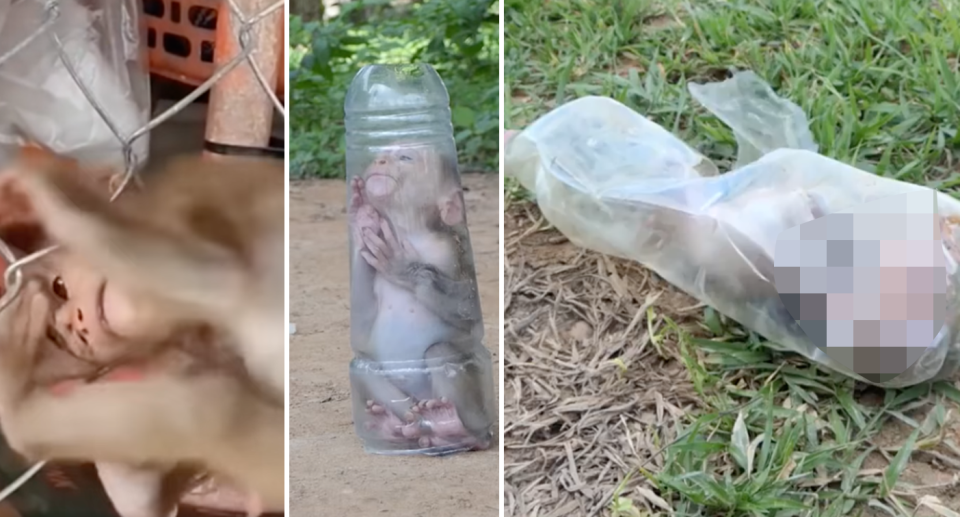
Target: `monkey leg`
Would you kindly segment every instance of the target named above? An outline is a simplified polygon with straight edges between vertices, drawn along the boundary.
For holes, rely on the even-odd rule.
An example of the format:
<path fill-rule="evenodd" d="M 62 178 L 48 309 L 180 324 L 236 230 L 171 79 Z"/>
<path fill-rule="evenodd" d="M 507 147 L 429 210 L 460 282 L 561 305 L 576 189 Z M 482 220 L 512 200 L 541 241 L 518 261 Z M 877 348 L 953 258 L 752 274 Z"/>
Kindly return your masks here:
<path fill-rule="evenodd" d="M 431 432 L 420 439 L 421 446 L 441 447 L 455 445 L 467 445 L 474 449 L 484 449 L 489 446 L 491 421 L 486 411 L 481 368 L 470 361 L 470 357 L 450 343 L 435 343 L 425 353 L 428 364 L 455 358 L 463 358 L 463 363 L 451 367 L 459 369 L 453 374 L 447 375 L 436 372 L 430 377 L 434 399 L 420 401 L 414 409 L 419 416 L 423 418 Z"/>
<path fill-rule="evenodd" d="M 284 500 L 284 412 L 282 407 L 271 405 L 252 395 L 236 379 L 223 375 L 210 374 L 196 377 L 176 377 L 160 375 L 130 383 L 110 382 L 77 387 L 65 395 L 52 395 L 43 390 L 33 390 L 5 415 L 2 425 L 10 446 L 30 459 L 100 461 L 135 465 L 187 463 L 201 465 L 234 480 L 237 484 L 260 494 L 267 505 L 282 505 Z"/>
<path fill-rule="evenodd" d="M 140 466 L 103 462 L 97 462 L 96 466 L 101 483 L 120 517 L 175 517 L 180 496 L 185 492 L 196 471 L 192 469 L 176 468 L 171 470 L 150 466 Z"/>

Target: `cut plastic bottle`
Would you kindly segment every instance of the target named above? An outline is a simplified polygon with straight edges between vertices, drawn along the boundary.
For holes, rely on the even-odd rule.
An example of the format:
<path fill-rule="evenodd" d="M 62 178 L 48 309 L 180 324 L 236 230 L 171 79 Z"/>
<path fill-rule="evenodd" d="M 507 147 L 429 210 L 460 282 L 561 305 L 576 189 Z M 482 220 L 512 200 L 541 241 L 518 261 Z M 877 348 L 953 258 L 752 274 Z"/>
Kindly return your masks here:
<path fill-rule="evenodd" d="M 936 194 L 947 270 L 946 321 L 932 342 L 908 368 L 889 380 L 873 382 L 826 354 L 811 341 L 781 301 L 773 280 L 773 258 L 778 236 L 787 229 L 890 196 L 919 192 L 930 188 L 879 176 L 818 154 L 803 111 L 793 103 L 774 94 L 770 86 L 752 72 L 742 72 L 723 82 L 688 85 L 692 96 L 732 128 L 741 147 L 734 170 L 719 175 L 714 164 L 665 129 L 614 99 L 592 96 L 577 99 L 548 112 L 509 141 L 504 158 L 505 171 L 533 193 L 544 217 L 576 245 L 641 263 L 672 284 L 767 339 L 771 347 L 795 352 L 838 372 L 879 386 L 896 388 L 948 378 L 960 369 L 960 346 L 956 337 L 960 316 L 960 301 L 955 290 L 960 281 L 960 201 L 942 192 Z"/>
<path fill-rule="evenodd" d="M 459 174 L 447 91 L 439 75 L 429 65 L 373 65 L 364 67 L 353 80 L 345 100 L 346 149 L 351 285 L 351 344 L 355 356 L 350 365 L 355 429 L 366 451 L 384 454 L 445 454 L 489 447 L 495 407 L 491 358 L 483 343 L 484 334 L 475 270 Z"/>

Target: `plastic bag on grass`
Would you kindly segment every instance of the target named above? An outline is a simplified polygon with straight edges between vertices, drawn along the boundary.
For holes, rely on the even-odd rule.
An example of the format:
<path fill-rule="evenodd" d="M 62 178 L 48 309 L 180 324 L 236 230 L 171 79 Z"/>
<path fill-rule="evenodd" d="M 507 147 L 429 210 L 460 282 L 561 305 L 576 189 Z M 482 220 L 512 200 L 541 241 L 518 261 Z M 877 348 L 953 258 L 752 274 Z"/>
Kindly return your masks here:
<path fill-rule="evenodd" d="M 742 72 L 723 82 L 688 85 L 693 97 L 734 130 L 739 147 L 738 162 L 732 171 L 718 175 L 716 165 L 660 126 L 612 99 L 590 95 L 565 104 L 544 115 L 510 141 L 505 152 L 505 170 L 534 194 L 544 216 L 573 243 L 592 250 L 640 262 L 677 287 L 766 338 L 773 347 L 798 353 L 813 361 L 860 380 L 885 387 L 901 387 L 949 377 L 960 368 L 960 346 L 957 342 L 958 308 L 954 287 L 958 278 L 955 249 L 960 202 L 943 193 L 936 193 L 947 274 L 945 323 L 930 345 L 918 353 L 919 358 L 902 373 L 879 381 L 863 377 L 816 346 L 785 307 L 773 282 L 773 259 L 778 237 L 787 229 L 893 195 L 932 191 L 928 188 L 884 178 L 818 154 L 804 114 L 797 105 L 774 94 L 771 87 L 751 72 Z"/>

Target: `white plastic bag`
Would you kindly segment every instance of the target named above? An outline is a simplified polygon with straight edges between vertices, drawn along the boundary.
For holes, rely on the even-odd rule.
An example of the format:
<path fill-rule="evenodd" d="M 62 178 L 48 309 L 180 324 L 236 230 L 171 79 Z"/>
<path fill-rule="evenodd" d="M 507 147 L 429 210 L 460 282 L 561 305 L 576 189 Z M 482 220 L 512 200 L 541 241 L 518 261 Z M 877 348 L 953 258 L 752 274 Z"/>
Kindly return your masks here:
<path fill-rule="evenodd" d="M 782 230 L 883 197 L 928 189 L 924 187 L 884 178 L 818 154 L 801 108 L 775 95 L 769 86 L 751 72 L 742 72 L 724 82 L 688 86 L 692 96 L 732 128 L 740 145 L 738 162 L 733 171 L 719 175 L 715 165 L 660 126 L 612 99 L 592 96 L 580 98 L 554 109 L 513 138 L 505 152 L 505 171 L 533 193 L 544 216 L 573 243 L 586 248 L 640 262 L 677 287 L 766 338 L 771 346 L 799 353 L 816 362 L 865 382 L 871 382 L 841 365 L 811 343 L 782 303 L 772 280 L 774 248 Z M 946 323 L 934 342 L 909 369 L 881 386 L 899 387 L 950 377 L 960 366 L 960 347 L 957 343 L 958 305 L 948 287 Z M 938 193 L 940 217 L 960 216 L 960 202 L 945 194 Z M 956 263 L 947 259 L 948 285 L 958 279 Z M 956 242 L 957 233 L 944 236 L 944 243 Z"/>
<path fill-rule="evenodd" d="M 28 142 L 38 143 L 61 155 L 96 164 L 121 167 L 124 163 L 122 144 L 70 73 L 71 68 L 122 137 L 127 138 L 148 122 L 150 113 L 149 76 L 141 47 L 138 20 L 141 7 L 137 0 L 95 0 L 81 5 L 74 0 L 59 0 L 59 14 L 50 26 L 41 30 L 47 17 L 44 0 L 0 0 L 0 55 L 4 55 L 31 38 L 29 43 L 0 64 L 0 141 L 9 148 Z M 132 144 L 133 157 L 141 167 L 148 159 L 149 135 L 143 135 Z M 54 38 L 59 38 L 68 66 L 60 58 Z"/>

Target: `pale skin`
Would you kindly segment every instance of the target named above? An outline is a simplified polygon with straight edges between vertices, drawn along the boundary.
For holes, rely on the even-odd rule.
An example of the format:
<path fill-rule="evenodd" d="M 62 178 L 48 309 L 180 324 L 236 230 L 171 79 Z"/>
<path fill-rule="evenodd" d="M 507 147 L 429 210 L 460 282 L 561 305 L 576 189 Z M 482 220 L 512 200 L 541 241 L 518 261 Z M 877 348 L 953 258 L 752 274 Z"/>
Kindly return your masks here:
<path fill-rule="evenodd" d="M 284 493 L 284 410 L 277 398 L 278 350 L 282 369 L 283 318 L 282 301 L 282 247 L 277 261 L 276 234 L 283 235 L 283 170 L 260 162 L 216 165 L 189 159 L 172 163 L 142 195 L 124 196 L 114 205 L 57 166 L 20 164 L 17 173 L 40 221 L 52 237 L 98 274 L 78 275 L 68 287 L 77 296 L 73 304 L 50 296 L 49 280 L 31 279 L 15 303 L 1 314 L 6 346 L 0 348 L 0 408 L 3 430 L 12 447 L 29 459 L 97 461 L 111 479 L 119 465 L 141 465 L 164 469 L 181 464 L 199 466 L 257 494 L 266 509 L 282 508 Z M 54 347 L 40 320 L 55 321 L 53 314 L 68 343 L 87 351 L 93 335 L 103 339 L 103 354 L 121 353 L 110 341 L 127 331 L 137 336 L 139 351 L 162 350 L 174 329 L 200 324 L 212 325 L 262 384 L 229 368 L 153 370 L 135 382 L 100 382 L 76 385 L 65 393 L 56 394 L 42 388 L 34 375 L 45 350 Z M 99 301 L 105 270 L 110 272 L 103 300 Z M 89 319 L 102 308 L 106 318 Z M 270 271 L 250 270 L 248 265 Z"/>
<path fill-rule="evenodd" d="M 136 356 L 135 344 L 139 329 L 135 312 L 121 290 L 91 269 L 84 266 L 80 258 L 60 250 L 29 266 L 27 272 L 37 280 L 50 301 L 53 313 L 47 329 L 48 346 L 42 346 L 34 374 L 36 381 L 54 394 L 64 394 L 95 376 L 105 381 L 134 380 L 143 376 L 146 365 L 122 367 L 110 370 L 108 366 L 127 356 Z M 100 462 L 96 466 L 105 490 L 121 517 L 162 517 L 176 513 L 176 494 L 162 493 L 167 469 Z M 14 204 L 21 208 L 19 215 L 25 215 L 24 202 Z M 187 478 L 179 480 L 181 489 L 187 488 Z M 162 367 L 161 361 L 152 366 Z"/>
<path fill-rule="evenodd" d="M 480 317 L 477 295 L 472 283 L 473 263 L 465 246 L 463 198 L 452 174 L 433 151 L 397 147 L 380 155 L 362 176 L 351 181 L 350 214 L 352 233 L 352 305 L 359 311 L 352 325 L 353 341 L 359 356 L 379 363 L 421 359 L 438 373 L 406 373 L 404 378 L 381 374 L 365 375 L 361 395 L 367 399 L 365 430 L 384 442 L 434 447 L 464 445 L 485 449 L 489 443 L 489 416 L 485 413 L 480 370 L 470 363 L 458 370 L 451 365 L 460 364 L 471 351 Z M 448 375 L 435 369 L 445 364 L 454 368 Z"/>
<path fill-rule="evenodd" d="M 234 479 L 249 486 L 268 486 L 272 479 L 256 477 L 265 474 L 258 456 L 240 457 L 230 451 L 243 447 L 253 451 L 264 446 L 259 436 L 242 432 L 248 412 L 257 423 L 276 419 L 270 413 L 246 404 L 236 396 L 240 388 L 230 376 L 209 374 L 185 377 L 158 372 L 133 382 L 101 382 L 77 385 L 65 393 L 55 394 L 33 382 L 30 375 L 40 347 L 45 346 L 45 330 L 51 319 L 50 300 L 37 280 L 30 279 L 14 304 L 4 311 L 2 325 L 6 333 L 0 357 L 4 375 L 0 379 L 0 413 L 8 443 L 29 460 L 93 460 L 114 470 L 126 465 L 156 465 L 168 468 L 179 462 L 196 462 L 227 473 L 240 472 Z M 143 506 L 155 503 L 156 491 L 147 490 L 139 497 L 124 500 L 128 511 L 136 512 L 154 510 Z M 156 479 L 148 475 L 146 484 L 136 483 L 140 489 L 156 487 Z M 147 474 L 147 469 L 130 468 L 127 472 Z M 218 445 L 211 449 L 200 445 L 200 441 Z M 282 438 L 275 447 L 282 452 Z"/>
<path fill-rule="evenodd" d="M 29 270 L 44 284 L 54 312 L 49 332 L 66 351 L 89 365 L 90 373 L 101 365 L 115 365 L 101 379 L 105 381 L 136 381 L 153 371 L 189 367 L 198 362 L 191 356 L 169 353 L 164 356 L 141 357 L 142 353 L 136 349 L 137 339 L 152 339 L 143 335 L 142 319 L 150 312 L 138 309 L 132 299 L 115 283 L 110 282 L 96 271 L 84 265 L 82 258 L 65 250 L 52 253 Z M 176 514 L 179 492 L 186 490 L 193 476 L 199 473 L 195 469 L 172 480 L 175 486 L 171 487 L 171 469 L 155 465 L 134 465 L 97 461 L 96 467 L 105 490 L 121 517 L 164 517 Z M 56 393 L 68 393 L 84 380 L 64 380 L 49 387 Z M 256 499 L 235 501 L 238 510 L 257 507 Z"/>

